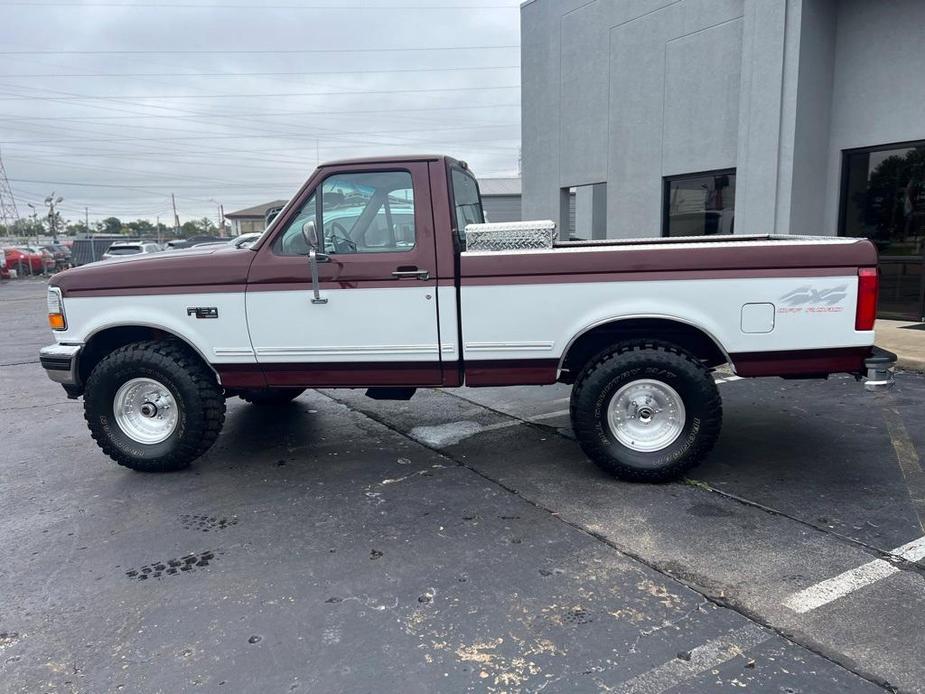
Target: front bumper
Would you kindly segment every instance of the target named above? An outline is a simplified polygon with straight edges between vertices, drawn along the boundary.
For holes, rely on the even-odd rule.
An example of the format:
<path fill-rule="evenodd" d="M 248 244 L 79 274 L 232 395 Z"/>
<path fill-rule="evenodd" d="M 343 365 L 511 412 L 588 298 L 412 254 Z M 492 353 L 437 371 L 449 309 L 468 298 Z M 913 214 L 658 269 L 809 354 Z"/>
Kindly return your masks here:
<path fill-rule="evenodd" d="M 865 389 L 869 391 L 879 391 L 891 389 L 894 384 L 893 368 L 897 361 L 897 355 L 879 347 L 874 346 L 869 357 L 865 359 L 864 364 L 866 372 Z"/>
<path fill-rule="evenodd" d="M 80 385 L 78 366 L 79 355 L 83 348 L 81 345 L 68 345 L 54 344 L 41 349 L 39 355 L 41 366 L 45 369 L 48 376 L 52 381 L 62 384 L 70 394 L 71 389 L 79 389 Z"/>

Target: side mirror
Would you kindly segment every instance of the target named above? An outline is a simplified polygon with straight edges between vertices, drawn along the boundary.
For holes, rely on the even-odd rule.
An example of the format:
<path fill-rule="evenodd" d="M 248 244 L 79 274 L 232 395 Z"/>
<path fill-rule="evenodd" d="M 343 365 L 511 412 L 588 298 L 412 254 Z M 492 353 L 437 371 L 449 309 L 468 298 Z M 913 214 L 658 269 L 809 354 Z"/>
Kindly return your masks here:
<path fill-rule="evenodd" d="M 320 242 L 314 220 L 308 220 L 302 225 L 301 232 L 304 239 L 309 249 L 316 252 L 319 250 Z"/>
<path fill-rule="evenodd" d="M 318 269 L 318 263 L 327 261 L 329 256 L 318 252 L 320 241 L 314 220 L 308 220 L 302 225 L 301 232 L 304 239 L 309 249 L 309 262 L 311 274 L 313 296 L 312 300 L 312 304 L 326 304 L 328 300 L 321 296 Z"/>

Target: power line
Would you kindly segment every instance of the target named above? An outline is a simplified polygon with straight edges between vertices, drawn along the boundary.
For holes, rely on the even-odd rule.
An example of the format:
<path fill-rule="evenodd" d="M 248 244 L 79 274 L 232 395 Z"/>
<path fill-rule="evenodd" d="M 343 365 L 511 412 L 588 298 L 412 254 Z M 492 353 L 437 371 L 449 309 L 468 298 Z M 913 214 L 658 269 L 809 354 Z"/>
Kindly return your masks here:
<path fill-rule="evenodd" d="M 212 118 L 236 118 L 245 115 L 251 118 L 272 118 L 292 116 L 321 115 L 362 115 L 392 113 L 409 113 L 478 110 L 493 110 L 501 108 L 521 108 L 521 103 L 506 103 L 502 104 L 448 106 L 444 107 L 381 109 L 355 109 L 331 111 L 302 111 L 222 113 L 208 114 Z M 177 120 L 190 120 L 181 116 L 136 112 L 132 115 L 126 116 L 0 116 L 0 120 L 22 120 L 30 122 L 44 120 L 77 120 L 81 121 L 92 120 L 131 120 L 141 118 Z M 150 105 L 138 104 L 144 108 Z"/>
<path fill-rule="evenodd" d="M 165 95 L 132 95 L 131 99 L 202 99 L 225 98 L 275 98 L 299 96 L 343 96 L 366 95 L 383 95 L 417 93 L 482 91 L 491 90 L 520 89 L 520 85 L 506 85 L 502 86 L 487 86 L 444 88 L 410 89 L 360 91 L 277 93 L 219 94 Z M 52 97 L 47 97 L 24 95 L 0 97 L 2 101 L 21 100 L 47 100 L 56 101 L 125 99 L 122 95 L 99 95 Z"/>
<path fill-rule="evenodd" d="M 177 54 L 188 55 L 211 54 L 306 54 L 329 53 L 390 53 L 397 52 L 458 51 L 520 49 L 520 44 L 503 44 L 501 45 L 473 46 L 404 47 L 360 48 L 325 48 L 303 49 L 184 49 L 158 50 L 154 49 L 108 50 L 8 50 L 0 51 L 0 55 L 156 55 Z"/>
<path fill-rule="evenodd" d="M 260 10 L 270 9 L 355 11 L 434 10 L 471 10 L 475 9 L 486 10 L 519 10 L 519 6 L 499 4 L 489 5 L 305 5 L 294 4 L 260 5 L 221 3 L 212 4 L 160 3 L 141 2 L 137 3 L 95 2 L 80 3 L 66 2 L 37 2 L 4 2 L 1 6 L 9 6 L 37 8 L 46 7 L 71 7 L 76 8 L 93 7 L 178 9 L 237 9 Z"/>
<path fill-rule="evenodd" d="M 506 65 L 502 66 L 463 66 L 436 68 L 409 68 L 366 70 L 350 70 L 299 72 L 200 72 L 128 73 L 33 73 L 0 74 L 0 79 L 7 78 L 74 78 L 171 77 L 235 77 L 233 78 L 263 76 L 319 76 L 342 75 L 391 74 L 418 73 L 484 71 L 514 69 L 520 69 L 520 65 Z"/>

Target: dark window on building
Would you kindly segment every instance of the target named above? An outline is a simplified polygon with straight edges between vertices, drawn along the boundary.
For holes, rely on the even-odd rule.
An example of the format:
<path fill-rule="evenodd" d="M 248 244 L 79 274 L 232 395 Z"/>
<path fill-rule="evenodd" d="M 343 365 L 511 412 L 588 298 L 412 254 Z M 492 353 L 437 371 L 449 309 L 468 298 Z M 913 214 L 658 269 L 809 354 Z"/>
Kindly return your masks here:
<path fill-rule="evenodd" d="M 664 183 L 663 236 L 689 236 L 731 234 L 734 230 L 735 185 L 736 175 L 733 169 L 727 170 L 685 175 L 666 178 Z"/>
<path fill-rule="evenodd" d="M 839 235 L 870 238 L 876 245 L 880 254 L 881 287 L 880 294 L 880 315 L 917 320 L 923 317 L 925 297 L 925 278 L 923 274 L 923 256 L 925 252 L 925 141 L 845 151 L 843 157 L 842 185 Z"/>

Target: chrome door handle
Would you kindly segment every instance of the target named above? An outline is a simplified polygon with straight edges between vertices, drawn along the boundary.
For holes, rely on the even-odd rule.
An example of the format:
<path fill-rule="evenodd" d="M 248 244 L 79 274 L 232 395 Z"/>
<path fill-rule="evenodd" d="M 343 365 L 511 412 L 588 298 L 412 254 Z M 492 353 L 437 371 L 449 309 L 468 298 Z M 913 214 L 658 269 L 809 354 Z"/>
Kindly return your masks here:
<path fill-rule="evenodd" d="M 429 271 L 416 269 L 408 269 L 406 270 L 397 270 L 392 273 L 392 276 L 399 279 L 408 279 L 429 280 Z"/>

